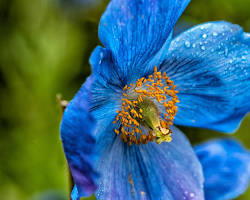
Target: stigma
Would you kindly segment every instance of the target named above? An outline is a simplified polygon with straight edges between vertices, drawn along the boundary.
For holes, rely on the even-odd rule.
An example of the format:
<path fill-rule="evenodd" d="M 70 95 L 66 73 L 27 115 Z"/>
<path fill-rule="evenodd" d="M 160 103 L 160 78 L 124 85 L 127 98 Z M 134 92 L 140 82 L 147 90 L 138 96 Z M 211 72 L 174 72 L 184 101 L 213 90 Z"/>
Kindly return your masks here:
<path fill-rule="evenodd" d="M 130 145 L 135 144 L 146 144 L 154 141 L 159 144 L 163 142 L 171 142 L 172 138 L 171 137 L 172 132 L 170 128 L 173 123 L 174 118 L 177 112 L 177 107 L 176 105 L 179 101 L 177 95 L 176 85 L 171 81 L 164 71 L 163 73 L 157 71 L 157 67 L 155 67 L 153 74 L 148 76 L 147 78 L 143 77 L 137 80 L 135 84 L 126 85 L 123 90 L 121 109 L 117 111 L 117 115 L 113 124 L 117 123 L 117 129 L 114 129 L 115 134 L 120 135 L 121 140 Z"/>

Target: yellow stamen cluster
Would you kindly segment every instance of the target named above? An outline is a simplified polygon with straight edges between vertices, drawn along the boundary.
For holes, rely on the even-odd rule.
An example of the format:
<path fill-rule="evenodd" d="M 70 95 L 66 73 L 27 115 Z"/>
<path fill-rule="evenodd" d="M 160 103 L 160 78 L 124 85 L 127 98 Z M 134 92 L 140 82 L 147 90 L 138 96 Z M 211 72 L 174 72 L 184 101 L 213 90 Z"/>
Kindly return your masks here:
<path fill-rule="evenodd" d="M 117 115 L 114 123 L 120 122 L 120 126 L 119 130 L 115 129 L 115 133 L 120 136 L 121 140 L 122 140 L 130 145 L 135 144 L 145 144 L 150 141 L 154 141 L 154 140 L 158 143 L 171 141 L 171 131 L 169 127 L 173 125 L 173 121 L 175 116 L 177 112 L 177 107 L 175 104 L 179 102 L 177 96 L 178 91 L 175 90 L 176 86 L 173 81 L 169 79 L 165 72 L 163 74 L 157 71 L 157 67 L 154 67 L 154 75 L 149 75 L 147 79 L 143 77 L 137 80 L 135 84 L 126 85 L 123 89 L 124 90 L 122 101 L 121 110 L 117 110 Z M 159 113 L 157 113 L 157 116 L 152 125 L 152 127 L 145 126 L 144 120 L 146 113 L 144 103 L 144 102 L 148 101 L 152 102 L 152 106 L 159 107 L 159 106 L 165 108 Z M 164 117 L 161 117 L 161 113 Z"/>

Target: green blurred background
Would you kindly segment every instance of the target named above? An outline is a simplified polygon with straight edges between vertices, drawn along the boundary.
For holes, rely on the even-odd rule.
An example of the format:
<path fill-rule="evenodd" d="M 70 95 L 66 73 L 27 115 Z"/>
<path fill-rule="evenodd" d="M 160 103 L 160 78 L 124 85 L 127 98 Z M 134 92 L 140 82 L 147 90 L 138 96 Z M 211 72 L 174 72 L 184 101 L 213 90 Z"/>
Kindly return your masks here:
<path fill-rule="evenodd" d="M 69 178 L 66 164 L 59 135 L 59 125 L 61 117 L 61 112 L 56 97 L 58 93 L 62 94 L 64 99 L 70 100 L 90 73 L 88 61 L 91 52 L 99 42 L 98 37 L 98 24 L 100 17 L 108 2 L 107 0 L 77 0 L 73 1 L 67 0 L 0 0 L 0 7 L 0 90 L 0 200 L 7 200 L 61 200 L 68 199 L 69 187 Z M 247 31 L 250 31 L 250 0 L 192 0 L 179 22 L 178 31 L 185 27 L 207 21 L 224 20 L 239 24 Z M 210 138 L 226 136 L 212 131 L 199 129 L 180 127 L 190 139 L 193 145 Z M 240 128 L 233 136 L 239 139 L 246 147 L 250 148 L 250 116 L 248 115 L 243 122 Z M 250 195 L 250 189 L 244 194 L 237 200 L 250 200 Z"/>

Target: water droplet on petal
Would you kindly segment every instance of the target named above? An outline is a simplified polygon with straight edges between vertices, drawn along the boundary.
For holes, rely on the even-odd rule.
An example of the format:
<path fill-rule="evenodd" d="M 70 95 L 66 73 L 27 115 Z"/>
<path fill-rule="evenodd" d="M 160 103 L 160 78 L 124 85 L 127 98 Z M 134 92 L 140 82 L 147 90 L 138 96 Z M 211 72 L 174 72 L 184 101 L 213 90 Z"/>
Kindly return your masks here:
<path fill-rule="evenodd" d="M 189 41 L 185 41 L 185 45 L 188 49 L 190 46 L 190 42 Z"/>
<path fill-rule="evenodd" d="M 216 36 L 214 37 L 218 36 L 218 33 L 217 32 L 213 32 L 213 36 Z"/>
<path fill-rule="evenodd" d="M 194 193 L 190 193 L 190 196 L 191 198 L 195 196 L 195 194 Z"/>
<path fill-rule="evenodd" d="M 207 34 L 203 34 L 202 36 L 205 40 L 207 38 Z"/>

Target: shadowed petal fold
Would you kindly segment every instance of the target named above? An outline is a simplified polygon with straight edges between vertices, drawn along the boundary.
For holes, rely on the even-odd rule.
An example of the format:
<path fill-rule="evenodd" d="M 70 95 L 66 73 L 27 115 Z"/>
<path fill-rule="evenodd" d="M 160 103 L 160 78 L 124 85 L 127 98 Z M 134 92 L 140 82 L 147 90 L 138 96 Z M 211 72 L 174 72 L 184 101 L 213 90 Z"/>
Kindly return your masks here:
<path fill-rule="evenodd" d="M 109 126 L 106 133 L 104 133 L 97 143 L 98 148 L 101 153 L 101 155 L 96 167 L 101 176 L 97 183 L 99 188 L 96 192 L 96 196 L 98 200 L 115 199 L 125 200 L 142 199 L 148 200 L 155 199 L 166 199 L 170 200 L 183 199 L 203 200 L 203 176 L 200 164 L 187 139 L 177 128 L 173 127 L 173 141 L 170 143 L 163 143 L 159 145 L 155 143 L 149 143 L 146 145 L 134 145 L 130 146 L 113 133 L 113 127 Z"/>
<path fill-rule="evenodd" d="M 111 88 L 114 90 L 122 90 L 122 89 L 126 83 L 126 80 L 122 79 L 121 75 L 120 75 L 116 66 L 114 65 L 112 55 L 110 51 L 100 46 L 97 46 L 94 51 L 93 51 L 89 60 L 90 63 L 92 68 L 93 74 L 98 77 L 97 79 L 99 83 L 103 85 L 101 86 L 107 88 Z"/>
<path fill-rule="evenodd" d="M 116 110 L 120 108 L 121 105 L 122 87 L 123 89 L 122 82 L 120 75 L 117 72 L 112 62 L 112 56 L 110 52 L 106 49 L 97 45 L 90 58 L 90 65 L 91 63 L 93 73 L 92 76 L 94 76 L 94 80 L 90 88 L 89 87 L 89 92 L 91 96 L 91 101 L 89 102 L 89 106 L 91 113 L 98 122 L 103 119 L 104 123 L 100 122 L 102 126 L 105 124 L 110 125 L 107 123 L 111 120 L 109 119 L 113 120 L 116 114 Z M 97 126 L 96 130 L 98 129 L 98 125 Z"/>
<path fill-rule="evenodd" d="M 90 115 L 88 105 L 89 98 L 88 89 L 92 84 L 92 80 L 90 77 L 86 82 L 81 88 L 76 95 L 70 102 L 64 112 L 63 118 L 61 124 L 60 132 L 65 154 L 68 162 L 69 167 L 71 171 L 73 179 L 75 183 L 80 196 L 88 196 L 92 194 L 96 189 L 95 180 L 98 176 L 93 167 L 95 161 L 97 157 L 95 150 L 96 142 L 93 133 L 95 126 L 95 122 L 92 116 Z"/>
<path fill-rule="evenodd" d="M 237 129 L 242 119 L 250 111 L 250 52 L 250 35 L 244 32 L 240 26 L 225 22 L 212 22 L 197 26 L 181 34 L 173 40 L 170 47 L 168 56 L 161 66 L 160 70 L 165 71 L 170 78 L 177 84 L 178 95 L 180 102 L 178 105 L 178 111 L 174 123 L 179 125 L 200 127 L 204 128 L 213 129 L 224 132 L 231 132 Z"/>
<path fill-rule="evenodd" d="M 142 75 L 147 74 L 148 71 L 152 71 L 152 68 L 159 63 L 152 63 L 149 65 L 150 60 L 155 56 L 160 60 L 162 55 L 156 55 L 161 49 L 161 53 L 165 53 L 169 46 L 170 38 L 170 34 L 175 24 L 190 0 L 116 0 L 112 0 L 108 6 L 100 21 L 99 30 L 99 36 L 101 41 L 106 48 L 111 51 L 114 64 L 118 69 L 117 70 L 123 79 L 129 79 L 130 82 L 134 81 Z"/>
<path fill-rule="evenodd" d="M 250 153 L 240 144 L 236 141 L 231 139 L 222 139 L 218 140 L 210 141 L 195 147 L 195 151 L 202 165 L 205 181 L 204 187 L 206 199 L 219 200 L 226 200 L 233 199 L 243 193 L 247 189 L 250 179 Z"/>

